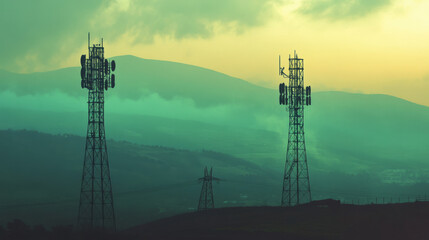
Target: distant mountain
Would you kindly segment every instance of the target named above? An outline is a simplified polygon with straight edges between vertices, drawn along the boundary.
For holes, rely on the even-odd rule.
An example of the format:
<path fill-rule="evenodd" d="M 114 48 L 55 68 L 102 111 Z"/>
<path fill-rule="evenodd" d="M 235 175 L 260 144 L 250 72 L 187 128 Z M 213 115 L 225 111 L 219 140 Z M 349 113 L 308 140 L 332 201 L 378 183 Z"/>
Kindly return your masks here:
<path fill-rule="evenodd" d="M 156 93 L 166 100 L 173 100 L 177 98 L 186 98 L 190 99 L 198 106 L 209 106 L 227 104 L 245 104 L 251 106 L 255 105 L 260 107 L 267 103 L 271 98 L 276 99 L 278 97 L 272 95 L 272 90 L 257 86 L 240 79 L 207 69 L 195 66 L 180 63 L 145 59 L 127 55 L 112 58 L 117 62 L 117 69 L 114 73 L 117 78 L 117 87 L 110 91 L 109 89 L 108 94 L 117 95 L 121 98 L 132 99 L 139 99 L 152 93 Z M 72 96 L 82 96 L 86 91 L 79 90 L 80 86 L 80 67 L 72 67 L 49 72 L 26 74 L 19 74 L 4 72 L 0 72 L 0 89 L 6 90 L 10 90 L 19 94 L 39 94 L 58 90 Z"/>
<path fill-rule="evenodd" d="M 387 175 L 392 174 L 397 179 L 405 175 L 408 170 L 427 169 L 427 159 L 425 155 L 429 154 L 429 134 L 429 128 L 427 124 L 429 120 L 429 107 L 415 104 L 396 97 L 381 95 L 354 94 L 338 92 L 322 92 L 316 94 L 312 105 L 306 114 L 306 129 L 307 139 L 318 147 L 318 154 L 323 156 L 325 163 L 330 162 L 331 168 L 336 168 L 340 165 L 349 167 L 349 172 L 358 169 L 381 172 Z M 416 179 L 425 178 L 426 173 L 421 172 L 413 177 Z"/>
<path fill-rule="evenodd" d="M 278 90 L 263 88 L 233 77 L 206 69 L 179 63 L 142 59 L 131 56 L 114 57 L 117 62 L 117 88 L 108 90 L 106 97 L 106 133 L 108 138 L 149 145 L 157 145 L 190 150 L 211 150 L 226 153 L 279 173 L 283 172 L 287 140 L 288 114 L 278 103 Z M 312 105 L 305 109 L 305 126 L 310 176 L 333 171 L 348 174 L 368 174 L 386 183 L 414 184 L 428 181 L 429 131 L 429 108 L 391 96 L 381 95 L 354 94 L 341 92 L 318 92 L 314 89 Z M 29 129 L 55 134 L 69 133 L 82 136 L 86 135 L 87 111 L 87 91 L 80 89 L 79 68 L 75 67 L 45 73 L 19 74 L 0 72 L 0 129 Z"/>

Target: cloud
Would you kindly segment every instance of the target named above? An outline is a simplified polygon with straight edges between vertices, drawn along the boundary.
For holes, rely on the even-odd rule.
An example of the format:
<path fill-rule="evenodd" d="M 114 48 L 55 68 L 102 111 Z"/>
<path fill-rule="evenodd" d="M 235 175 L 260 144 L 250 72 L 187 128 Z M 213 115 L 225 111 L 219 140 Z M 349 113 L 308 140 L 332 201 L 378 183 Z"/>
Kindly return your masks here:
<path fill-rule="evenodd" d="M 150 39 L 154 34 L 165 35 L 170 35 L 176 38 L 195 37 L 207 37 L 213 34 L 213 26 L 219 24 L 231 28 L 236 31 L 241 31 L 247 28 L 260 25 L 264 23 L 271 18 L 274 12 L 272 3 L 281 2 L 278 0 L 250 0 L 246 1 L 238 0 L 219 0 L 215 1 L 193 0 L 184 1 L 168 0 L 150 0 L 148 1 L 131 1 L 129 11 L 116 15 L 117 21 L 115 24 L 126 26 L 127 29 L 134 28 L 139 30 L 135 31 L 141 33 L 141 37 L 145 35 Z"/>
<path fill-rule="evenodd" d="M 97 36 L 103 36 L 111 42 L 120 39 L 122 35 L 133 36 L 134 42 L 145 43 L 151 43 L 155 36 L 168 36 L 176 39 L 193 38 L 208 38 L 212 36 L 218 31 L 226 31 L 236 33 L 240 33 L 250 28 L 262 25 L 274 16 L 274 5 L 284 0 L 219 0 L 215 1 L 203 0 L 189 0 L 185 1 L 169 0 L 148 0 L 144 1 L 130 0 L 97 0 L 87 1 L 83 0 L 65 1 L 49 0 L 29 1 L 0 1 L 0 26 L 2 33 L 0 40 L 0 68 L 11 71 L 24 72 L 37 70 L 43 64 L 45 70 L 56 66 L 84 45 L 87 32 L 93 32 Z"/>
<path fill-rule="evenodd" d="M 88 21 L 102 6 L 102 1 L 89 1 L 81 0 L 67 1 L 42 0 L 38 1 L 1 1 L 0 6 L 0 28 L 2 32 L 2 36 L 0 39 L 0 62 L 1 68 L 16 71 L 30 71 L 36 69 L 36 66 L 42 65 L 53 65 L 62 60 L 58 58 L 66 58 L 68 53 L 85 43 L 77 40 L 85 35 L 88 30 L 86 26 Z"/>
<path fill-rule="evenodd" d="M 326 18 L 332 20 L 355 19 L 369 15 L 381 9 L 390 5 L 393 0 L 304 0 L 301 6 L 298 10 L 301 14 L 307 15 L 311 16 L 315 18 Z"/>

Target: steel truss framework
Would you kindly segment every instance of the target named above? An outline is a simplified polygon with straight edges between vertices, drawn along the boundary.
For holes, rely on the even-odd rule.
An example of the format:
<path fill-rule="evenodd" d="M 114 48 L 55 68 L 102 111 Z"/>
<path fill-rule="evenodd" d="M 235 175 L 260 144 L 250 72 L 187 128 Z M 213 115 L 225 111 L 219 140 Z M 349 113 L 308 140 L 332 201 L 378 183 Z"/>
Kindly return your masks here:
<path fill-rule="evenodd" d="M 311 201 L 311 194 L 307 160 L 304 132 L 304 105 L 311 105 L 311 89 L 309 86 L 304 89 L 304 60 L 299 58 L 295 52 L 293 58 L 289 57 L 289 74 L 284 73 L 284 68 L 280 67 L 280 75 L 289 79 L 289 87 L 282 83 L 279 88 L 280 96 L 280 104 L 285 105 L 289 113 L 288 143 L 287 148 L 285 169 L 284 173 L 281 206 L 292 206 L 297 205 Z"/>
<path fill-rule="evenodd" d="M 100 230 L 115 231 L 116 227 L 114 205 L 107 150 L 105 133 L 104 114 L 104 91 L 111 87 L 113 88 L 115 79 L 113 73 L 111 77 L 110 72 L 115 70 L 115 64 L 113 60 L 110 64 L 104 57 L 104 50 L 103 43 L 90 46 L 90 41 L 88 35 L 88 42 L 89 58 L 82 54 L 81 61 L 82 68 L 81 73 L 82 80 L 81 86 L 88 89 L 88 123 L 81 188 L 78 218 L 78 226 L 83 230 Z"/>
<path fill-rule="evenodd" d="M 207 167 L 205 167 L 204 170 L 204 177 L 198 179 L 202 182 L 202 187 L 201 191 L 197 210 L 199 211 L 203 211 L 208 209 L 212 209 L 214 208 L 214 204 L 213 191 L 212 184 L 213 180 L 219 180 L 218 178 L 214 178 L 212 174 L 212 169 L 211 167 L 209 172 Z"/>

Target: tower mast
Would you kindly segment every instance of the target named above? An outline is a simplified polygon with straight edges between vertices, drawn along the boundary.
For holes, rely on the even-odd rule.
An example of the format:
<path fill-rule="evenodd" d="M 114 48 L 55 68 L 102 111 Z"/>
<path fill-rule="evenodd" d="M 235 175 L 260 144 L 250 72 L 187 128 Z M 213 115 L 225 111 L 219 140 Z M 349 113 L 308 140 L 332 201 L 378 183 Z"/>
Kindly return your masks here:
<path fill-rule="evenodd" d="M 287 75 L 284 71 L 284 67 L 281 66 L 280 55 L 279 58 L 279 75 L 289 79 L 289 87 L 282 82 L 279 86 L 280 99 L 279 100 L 280 105 L 285 105 L 289 115 L 288 141 L 282 193 L 281 206 L 292 206 L 311 201 L 311 195 L 307 159 L 304 132 L 304 106 L 311 105 L 311 87 L 307 86 L 304 90 L 304 60 L 298 57 L 295 51 L 292 59 L 289 55 L 289 71 Z"/>
<path fill-rule="evenodd" d="M 115 71 L 116 65 L 114 59 L 110 62 L 104 58 L 104 50 L 103 41 L 99 44 L 90 45 L 90 36 L 88 33 L 88 59 L 85 54 L 81 56 L 81 87 L 88 89 L 88 123 L 81 188 L 78 217 L 78 226 L 83 230 L 93 230 L 98 229 L 110 231 L 115 231 L 116 227 L 112 188 L 110 174 L 105 134 L 104 115 L 104 93 L 110 88 L 115 88 L 115 75 L 109 73 Z"/>

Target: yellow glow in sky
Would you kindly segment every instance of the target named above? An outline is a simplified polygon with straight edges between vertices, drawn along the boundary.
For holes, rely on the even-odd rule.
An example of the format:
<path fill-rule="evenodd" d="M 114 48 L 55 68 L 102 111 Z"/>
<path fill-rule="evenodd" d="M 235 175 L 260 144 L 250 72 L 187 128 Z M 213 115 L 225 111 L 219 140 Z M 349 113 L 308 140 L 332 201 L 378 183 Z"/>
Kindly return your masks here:
<path fill-rule="evenodd" d="M 314 90 L 324 91 L 329 90 L 339 90 L 353 92 L 391 94 L 420 104 L 429 105 L 429 61 L 427 60 L 429 53 L 429 2 L 421 1 L 398 1 L 384 11 L 358 19 L 346 20 L 319 20 L 297 14 L 296 9 L 288 7 L 277 8 L 281 16 L 267 24 L 239 34 L 230 32 L 226 29 L 210 38 L 191 38 L 178 40 L 170 37 L 156 37 L 154 42 L 149 44 L 132 44 L 136 40 L 130 32 L 109 45 L 109 54 L 114 55 L 132 54 L 144 58 L 165 60 L 186 63 L 211 69 L 244 79 L 266 87 L 275 88 L 281 79 L 278 75 L 278 54 L 282 54 L 285 60 L 295 49 L 305 60 L 305 82 L 312 85 Z"/>
<path fill-rule="evenodd" d="M 336 90 L 354 92 L 389 94 L 421 104 L 429 105 L 429 63 L 427 59 L 429 54 L 429 1 L 417 0 L 376 0 L 372 1 L 308 0 L 280 0 L 271 16 L 267 16 L 268 21 L 237 31 L 233 22 L 226 25 L 216 21 L 207 23 L 214 32 L 207 36 L 194 35 L 178 37 L 153 31 L 153 41 L 144 40 L 138 30 L 146 27 L 145 23 L 130 27 L 124 23 L 124 31 L 115 39 L 105 38 L 106 53 L 108 57 L 131 54 L 142 58 L 164 60 L 185 63 L 207 68 L 249 81 L 256 84 L 275 89 L 282 79 L 278 75 L 278 54 L 282 55 L 285 63 L 288 56 L 295 50 L 305 61 L 305 82 L 313 87 L 314 91 L 323 91 Z M 33 65 L 28 69 L 28 63 L 39 56 L 30 52 L 15 62 L 22 72 L 50 70 L 61 67 L 76 66 L 80 55 L 86 48 L 86 42 L 82 41 L 81 47 L 74 48 L 73 52 L 50 59 L 50 67 Z M 109 26 L 115 26 L 115 14 L 123 13 L 140 16 L 134 0 L 117 0 L 105 5 L 100 14 L 90 21 L 92 28 L 101 22 Z M 323 4 L 324 2 L 336 4 L 351 12 L 360 6 L 363 10 L 356 9 L 359 14 L 340 17 L 329 15 L 338 6 L 334 5 L 321 15 L 302 14 L 302 6 L 311 3 Z M 176 3 L 171 8 L 167 5 L 165 16 L 155 16 L 152 21 L 159 22 L 167 16 L 180 13 L 173 12 Z M 378 2 L 383 5 L 372 12 L 367 13 L 362 6 L 377 6 Z M 181 24 L 173 21 L 160 26 L 168 29 L 168 25 Z M 198 2 L 190 2 L 190 7 L 199 3 L 204 8 L 209 5 Z M 93 32 L 93 36 L 105 36 L 106 32 Z M 244 1 L 242 5 L 244 9 L 255 0 L 250 2 Z M 150 13 L 155 10 L 148 6 L 143 9 Z M 186 14 L 193 15 L 197 10 L 190 9 Z M 216 14 L 223 16 L 225 9 L 221 9 Z"/>

